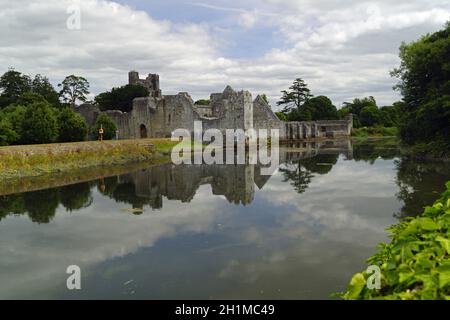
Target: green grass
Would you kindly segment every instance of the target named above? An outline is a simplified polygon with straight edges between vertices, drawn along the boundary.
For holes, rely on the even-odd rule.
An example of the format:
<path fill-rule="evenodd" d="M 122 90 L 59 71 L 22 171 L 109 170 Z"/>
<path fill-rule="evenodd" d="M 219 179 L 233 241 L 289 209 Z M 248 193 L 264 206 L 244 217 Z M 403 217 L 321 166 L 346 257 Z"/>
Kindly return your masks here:
<path fill-rule="evenodd" d="M 16 146 L 0 147 L 0 178 L 4 179 L 25 177 L 30 176 L 37 176 L 50 173 L 56 173 L 97 166 L 110 166 L 143 161 L 164 162 L 170 161 L 168 154 L 173 146 L 177 144 L 169 139 L 143 139 L 137 140 L 105 141 L 101 142 L 96 141 L 39 145 Z"/>
<path fill-rule="evenodd" d="M 399 130 L 395 127 L 363 127 L 361 128 L 354 128 L 352 131 L 352 137 L 362 138 L 379 137 L 392 137 L 397 136 Z"/>

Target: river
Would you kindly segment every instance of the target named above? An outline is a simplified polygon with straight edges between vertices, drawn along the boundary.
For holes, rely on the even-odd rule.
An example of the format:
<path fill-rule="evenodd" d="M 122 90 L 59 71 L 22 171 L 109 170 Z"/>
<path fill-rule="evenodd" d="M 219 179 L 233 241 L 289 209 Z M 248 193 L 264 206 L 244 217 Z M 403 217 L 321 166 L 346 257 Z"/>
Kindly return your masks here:
<path fill-rule="evenodd" d="M 271 176 L 262 176 L 257 165 L 158 165 L 119 175 L 53 188 L 36 190 L 29 183 L 30 192 L 0 195 L 0 298 L 53 299 L 330 299 L 332 293 L 344 290 L 353 274 L 366 268 L 365 260 L 376 251 L 376 244 L 388 240 L 386 229 L 403 217 L 421 212 L 423 206 L 432 203 L 444 189 L 444 182 L 450 178 L 450 166 L 442 162 L 424 163 L 401 157 L 397 143 L 387 140 L 354 143 L 313 145 L 306 152 L 301 149 L 282 150 L 280 168 Z M 66 268 L 75 264 L 81 268 L 81 290 L 68 290 Z"/>

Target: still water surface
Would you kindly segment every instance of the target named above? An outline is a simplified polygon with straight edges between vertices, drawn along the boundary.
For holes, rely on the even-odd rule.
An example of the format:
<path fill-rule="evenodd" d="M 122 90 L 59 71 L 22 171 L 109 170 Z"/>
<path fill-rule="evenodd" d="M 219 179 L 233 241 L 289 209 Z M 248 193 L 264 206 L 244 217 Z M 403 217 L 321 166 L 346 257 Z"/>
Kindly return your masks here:
<path fill-rule="evenodd" d="M 397 222 L 399 218 L 420 212 L 422 207 L 437 198 L 450 176 L 450 167 L 443 163 L 420 163 L 400 157 L 397 146 L 391 143 L 373 141 L 369 143 L 350 144 L 346 147 L 318 146 L 307 152 L 281 152 L 282 164 L 272 177 L 261 176 L 258 166 L 244 165 L 198 165 L 184 166 L 162 165 L 122 175 L 50 189 L 0 196 L 0 298 L 69 299 L 73 298 L 166 299 L 329 299 L 331 293 L 344 290 L 352 274 L 365 268 L 365 260 L 374 253 L 377 243 L 387 240 L 385 228 Z M 74 264 L 80 266 L 82 273 L 81 291 L 69 291 L 66 287 L 66 267 Z"/>

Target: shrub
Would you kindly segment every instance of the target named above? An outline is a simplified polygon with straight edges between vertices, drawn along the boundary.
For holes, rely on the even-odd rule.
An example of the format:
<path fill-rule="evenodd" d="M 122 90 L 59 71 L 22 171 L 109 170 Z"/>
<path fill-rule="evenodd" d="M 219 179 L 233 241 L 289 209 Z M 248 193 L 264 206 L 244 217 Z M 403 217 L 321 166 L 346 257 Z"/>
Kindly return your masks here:
<path fill-rule="evenodd" d="M 79 114 L 75 112 L 68 108 L 64 108 L 58 115 L 59 132 L 58 139 L 59 142 L 69 142 L 82 141 L 86 140 L 88 129 L 85 119 Z"/>
<path fill-rule="evenodd" d="M 104 131 L 103 138 L 105 140 L 109 140 L 113 139 L 116 135 L 117 126 L 116 125 L 112 119 L 106 114 L 103 113 L 98 116 L 94 125 L 92 131 L 93 136 L 97 139 L 99 138 L 99 129 L 102 127 Z"/>
<path fill-rule="evenodd" d="M 0 120 L 0 146 L 2 146 L 9 145 L 14 143 L 18 140 L 19 136 L 12 128 L 12 126 L 10 122 L 5 118 L 1 119 Z"/>
<path fill-rule="evenodd" d="M 48 103 L 38 102 L 30 105 L 26 108 L 21 125 L 21 132 L 20 143 L 25 144 L 30 144 L 49 143 L 55 141 L 58 135 L 58 129 L 57 120 L 54 111 Z"/>

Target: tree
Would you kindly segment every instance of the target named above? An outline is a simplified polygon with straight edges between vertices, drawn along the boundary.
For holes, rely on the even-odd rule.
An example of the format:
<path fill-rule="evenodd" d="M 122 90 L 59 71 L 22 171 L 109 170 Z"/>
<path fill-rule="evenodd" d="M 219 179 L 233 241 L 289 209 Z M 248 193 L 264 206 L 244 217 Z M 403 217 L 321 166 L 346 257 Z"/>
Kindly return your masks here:
<path fill-rule="evenodd" d="M 368 107 L 364 107 L 360 113 L 359 118 L 361 125 L 367 127 L 379 125 L 382 123 L 382 115 L 379 109 L 375 106 L 366 106 Z"/>
<path fill-rule="evenodd" d="M 64 102 L 68 103 L 72 106 L 75 106 L 77 100 L 84 102 L 88 100 L 86 96 L 89 94 L 89 82 L 84 78 L 80 76 L 70 75 L 65 78 L 62 83 L 57 86 L 62 88 L 59 94 L 61 98 Z"/>
<path fill-rule="evenodd" d="M 285 113 L 281 112 L 275 112 L 275 114 L 280 120 L 284 121 L 288 121 L 287 115 Z"/>
<path fill-rule="evenodd" d="M 105 92 L 101 93 L 95 97 L 95 103 L 99 106 L 100 110 L 104 111 L 109 110 L 120 110 L 124 112 L 131 112 L 133 104 L 132 103 L 135 98 L 140 97 L 146 97 L 150 95 L 148 89 L 140 85 L 130 85 L 114 88 L 110 91 Z"/>
<path fill-rule="evenodd" d="M 34 92 L 28 91 L 19 96 L 13 104 L 14 105 L 19 105 L 28 106 L 32 104 L 40 102 L 41 103 L 48 103 L 48 102 L 43 96 L 39 94 Z"/>
<path fill-rule="evenodd" d="M 202 99 L 195 101 L 195 105 L 199 105 L 206 106 L 210 104 L 210 100 L 208 99 Z"/>
<path fill-rule="evenodd" d="M 266 94 L 262 94 L 261 97 L 268 105 L 269 103 L 269 101 Z"/>
<path fill-rule="evenodd" d="M 9 106 L 5 108 L 1 111 L 2 115 L 6 121 L 8 121 L 11 126 L 11 128 L 17 135 L 17 139 L 14 139 L 16 140 L 10 143 L 19 143 L 22 139 L 21 140 L 22 132 L 22 126 L 23 120 L 25 117 L 26 107 L 22 105 L 9 105 Z"/>
<path fill-rule="evenodd" d="M 57 120 L 54 111 L 48 103 L 38 102 L 27 106 L 24 115 L 21 125 L 21 132 L 20 143 L 25 144 L 34 144 L 54 142 L 58 135 L 58 129 Z"/>
<path fill-rule="evenodd" d="M 39 74 L 37 74 L 32 81 L 31 86 L 32 88 L 32 92 L 36 93 L 40 95 L 46 100 L 54 107 L 58 107 L 60 106 L 59 97 L 58 93 L 50 83 L 48 78 Z"/>
<path fill-rule="evenodd" d="M 19 72 L 11 68 L 5 73 L 0 77 L 0 88 L 1 92 L 0 97 L 0 108 L 5 107 L 10 104 L 16 101 L 19 96 L 26 92 L 31 91 L 31 81 L 30 77 Z"/>
<path fill-rule="evenodd" d="M 399 115 L 400 109 L 402 105 L 402 102 L 397 102 L 390 106 L 384 106 L 380 108 L 382 123 L 385 127 L 397 127 L 399 123 Z"/>
<path fill-rule="evenodd" d="M 109 140 L 113 139 L 116 135 L 117 126 L 114 122 L 107 114 L 103 113 L 97 117 L 95 124 L 94 124 L 92 133 L 97 140 L 99 136 L 99 128 L 103 128 L 104 132 L 103 137 L 104 140 Z"/>
<path fill-rule="evenodd" d="M 340 119 L 344 119 L 350 112 L 349 108 L 346 106 L 343 107 L 338 110 L 337 109 L 338 114 L 338 118 Z"/>
<path fill-rule="evenodd" d="M 310 90 L 307 86 L 305 82 L 301 78 L 297 78 L 289 88 L 289 91 L 285 90 L 281 91 L 282 95 L 281 99 L 277 103 L 278 106 L 284 106 L 283 112 L 288 112 L 296 108 L 298 112 L 300 112 L 304 104 L 308 99 L 312 97 Z"/>
<path fill-rule="evenodd" d="M 19 135 L 14 131 L 10 122 L 5 118 L 1 119 L 0 120 L 0 146 L 4 146 L 9 145 L 14 143 L 19 139 Z"/>
<path fill-rule="evenodd" d="M 366 107 L 374 107 L 378 108 L 375 100 L 374 97 L 370 96 L 371 97 L 366 97 L 361 99 L 357 98 L 356 98 L 351 102 L 344 102 L 344 108 L 348 109 L 348 112 L 353 114 L 354 127 L 358 128 L 359 127 L 361 126 L 360 118 L 360 114 L 362 110 Z"/>
<path fill-rule="evenodd" d="M 304 108 L 308 110 L 311 115 L 311 120 L 334 120 L 339 118 L 338 116 L 337 109 L 332 103 L 328 97 L 322 95 L 320 96 L 314 97 L 305 102 Z"/>
<path fill-rule="evenodd" d="M 400 80 L 395 88 L 401 92 L 405 104 L 402 110 L 399 128 L 401 137 L 404 142 L 411 144 L 422 142 L 442 143 L 445 149 L 450 150 L 450 143 L 448 138 L 450 134 L 450 69 L 449 65 L 450 47 L 450 21 L 443 29 L 432 34 L 428 34 L 416 41 L 409 44 L 403 43 L 400 48 L 400 55 L 401 63 L 399 67 L 391 72 L 392 76 L 396 77 Z"/>
<path fill-rule="evenodd" d="M 86 140 L 87 135 L 88 131 L 88 127 L 84 118 L 79 114 L 67 107 L 64 107 L 59 113 L 57 117 L 58 122 L 59 126 L 58 142 L 69 142 L 82 141 Z"/>
<path fill-rule="evenodd" d="M 312 119 L 312 117 L 311 110 L 310 110 L 306 108 L 302 108 L 299 110 L 295 108 L 288 112 L 287 115 L 288 121 L 311 121 Z"/>

